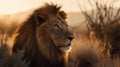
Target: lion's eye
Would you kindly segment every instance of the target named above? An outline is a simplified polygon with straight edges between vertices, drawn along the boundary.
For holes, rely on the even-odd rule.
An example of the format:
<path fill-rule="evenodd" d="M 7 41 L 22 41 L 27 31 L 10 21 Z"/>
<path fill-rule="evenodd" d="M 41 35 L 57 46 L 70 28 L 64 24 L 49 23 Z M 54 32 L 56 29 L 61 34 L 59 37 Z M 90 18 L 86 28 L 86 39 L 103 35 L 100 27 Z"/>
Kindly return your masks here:
<path fill-rule="evenodd" d="M 59 25 L 56 24 L 54 27 L 56 28 L 54 29 L 60 29 Z"/>

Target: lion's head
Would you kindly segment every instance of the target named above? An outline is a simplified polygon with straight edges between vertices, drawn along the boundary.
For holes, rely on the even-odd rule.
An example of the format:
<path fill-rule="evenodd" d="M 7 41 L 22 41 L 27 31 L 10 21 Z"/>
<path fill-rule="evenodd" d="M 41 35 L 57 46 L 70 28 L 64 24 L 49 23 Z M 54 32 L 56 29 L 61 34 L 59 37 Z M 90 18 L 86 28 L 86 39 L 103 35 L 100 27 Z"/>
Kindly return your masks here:
<path fill-rule="evenodd" d="M 65 57 L 66 59 L 69 51 L 70 51 L 71 45 L 71 41 L 73 38 L 73 37 L 72 33 L 68 30 L 68 26 L 66 20 L 66 14 L 65 12 L 60 10 L 61 7 L 56 6 L 58 5 L 50 4 L 52 5 L 48 4 L 44 4 L 46 5 L 42 7 L 34 11 L 34 12 L 30 17 L 29 19 L 19 26 L 15 33 L 15 34 L 19 34 L 16 38 L 14 48 L 13 46 L 13 51 L 15 51 L 19 49 L 25 49 L 26 54 L 28 54 L 28 56 L 35 57 L 37 56 L 33 56 L 40 53 L 43 55 L 43 56 L 49 60 L 54 61 L 60 61 L 65 60 Z"/>

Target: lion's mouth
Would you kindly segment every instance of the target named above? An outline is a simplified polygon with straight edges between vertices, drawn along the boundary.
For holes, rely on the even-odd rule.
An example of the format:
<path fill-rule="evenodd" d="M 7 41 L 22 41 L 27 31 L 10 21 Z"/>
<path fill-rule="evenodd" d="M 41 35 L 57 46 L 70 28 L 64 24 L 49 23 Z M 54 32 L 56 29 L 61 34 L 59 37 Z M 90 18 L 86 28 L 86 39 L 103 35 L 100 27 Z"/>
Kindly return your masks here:
<path fill-rule="evenodd" d="M 62 51 L 70 51 L 71 49 L 71 45 L 69 44 L 70 45 L 60 46 L 56 46 Z"/>

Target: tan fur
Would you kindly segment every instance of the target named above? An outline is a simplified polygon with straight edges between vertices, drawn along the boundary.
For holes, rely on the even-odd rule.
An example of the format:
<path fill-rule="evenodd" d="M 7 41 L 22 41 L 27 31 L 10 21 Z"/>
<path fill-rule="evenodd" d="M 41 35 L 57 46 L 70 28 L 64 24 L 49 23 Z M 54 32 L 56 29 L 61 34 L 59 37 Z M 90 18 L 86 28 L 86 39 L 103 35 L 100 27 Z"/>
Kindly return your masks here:
<path fill-rule="evenodd" d="M 66 14 L 65 12 L 60 10 L 61 7 L 58 6 L 53 4 L 45 4 L 45 5 L 38 9 L 33 12 L 29 18 L 20 25 L 19 26 L 13 35 L 19 34 L 15 38 L 14 43 L 15 43 L 13 47 L 13 52 L 17 52 L 19 50 L 25 50 L 25 54 L 24 58 L 29 60 L 30 62 L 30 67 L 65 67 L 67 66 L 68 58 L 68 54 L 70 50 L 70 48 L 71 40 L 73 39 L 73 35 L 69 32 L 68 27 L 68 26 L 65 20 L 66 18 Z"/>

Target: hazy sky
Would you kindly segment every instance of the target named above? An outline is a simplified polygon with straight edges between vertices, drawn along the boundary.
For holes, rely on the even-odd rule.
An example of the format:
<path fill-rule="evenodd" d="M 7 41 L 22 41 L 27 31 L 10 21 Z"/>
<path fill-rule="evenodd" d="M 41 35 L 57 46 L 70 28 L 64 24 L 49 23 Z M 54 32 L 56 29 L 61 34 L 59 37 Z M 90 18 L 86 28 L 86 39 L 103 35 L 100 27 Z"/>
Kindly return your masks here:
<path fill-rule="evenodd" d="M 39 6 L 46 2 L 51 2 L 56 3 L 63 6 L 63 8 L 65 11 L 72 12 L 80 11 L 78 5 L 78 1 L 81 7 L 82 4 L 82 6 L 86 6 L 88 10 L 90 8 L 91 8 L 89 5 L 88 1 L 91 1 L 92 3 L 93 0 L 0 0 L 0 14 L 3 14 L 14 13 L 27 10 L 38 7 Z M 112 1 L 113 1 L 117 2 L 115 3 L 116 5 L 120 4 L 120 0 L 94 0 L 95 1 L 100 1 L 102 3 L 106 2 L 109 3 Z"/>
<path fill-rule="evenodd" d="M 12 13 L 21 11 L 28 10 L 32 8 L 35 8 L 41 5 L 46 2 L 51 2 L 56 3 L 63 6 L 63 9 L 67 11 L 78 11 L 79 9 L 76 4 L 76 1 L 74 0 L 0 0 L 0 14 L 7 13 Z"/>

